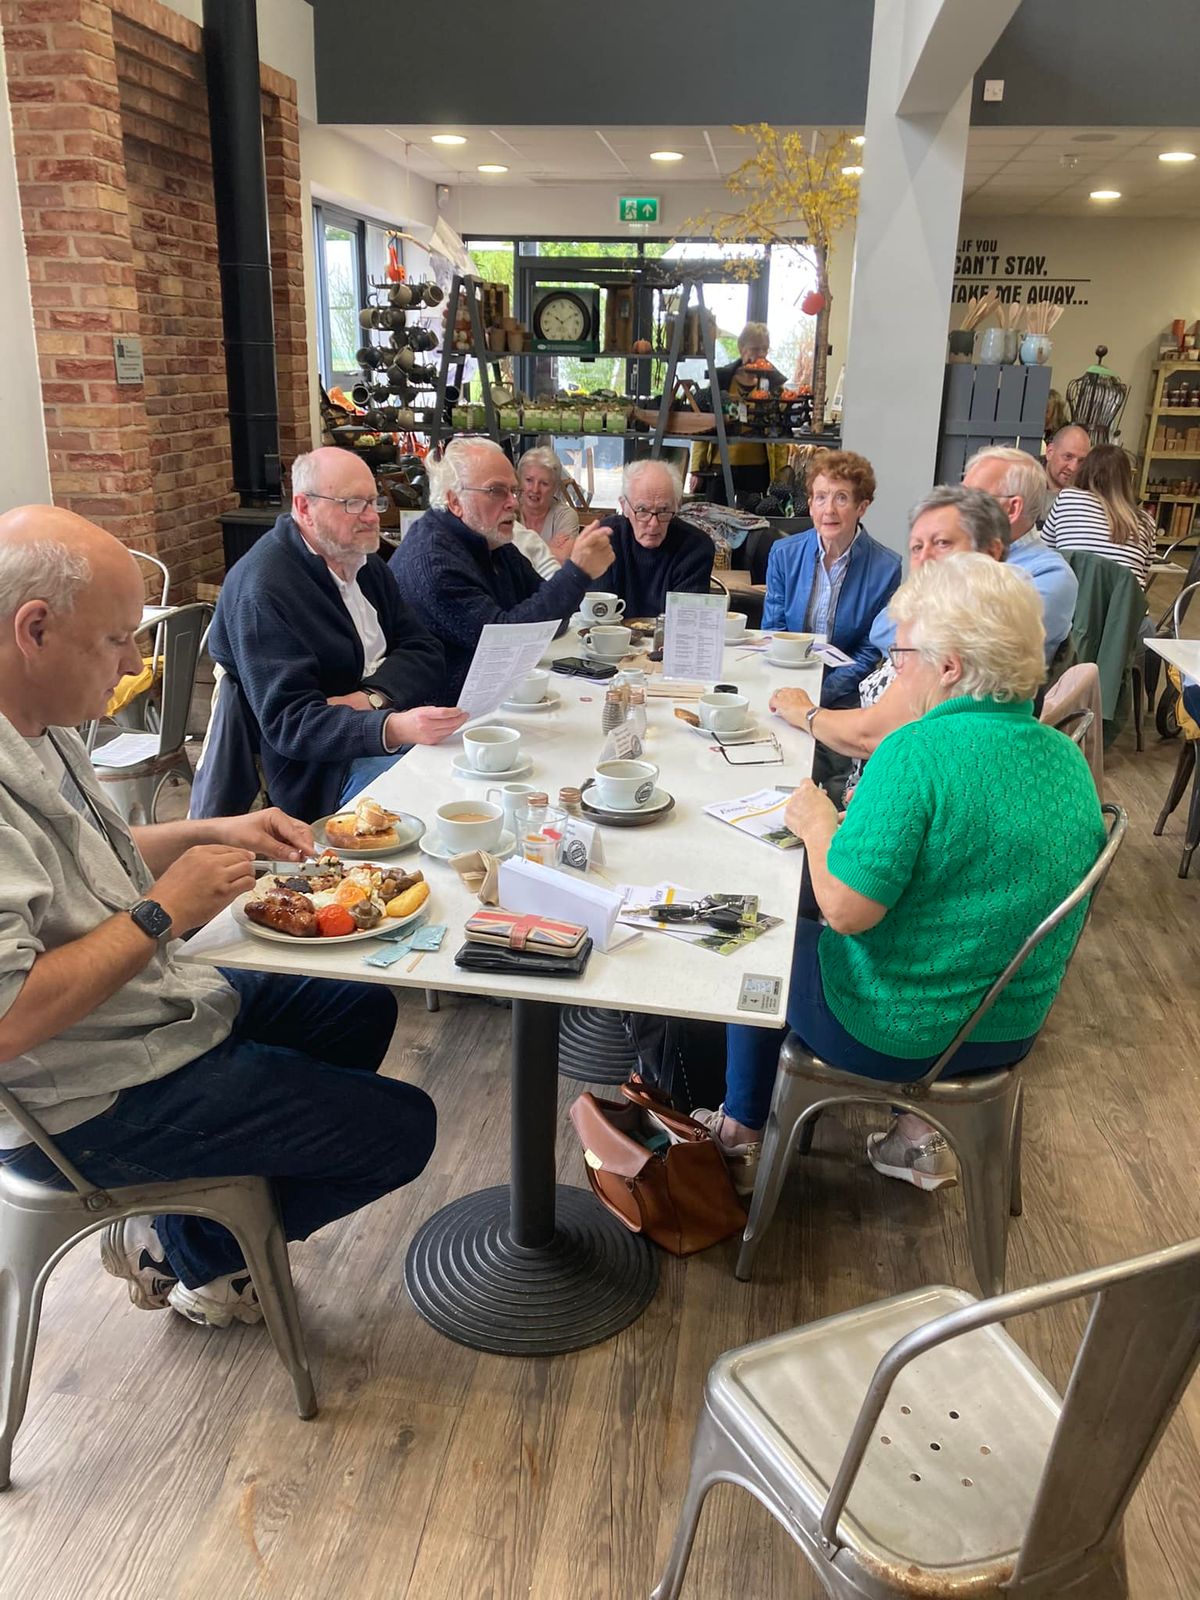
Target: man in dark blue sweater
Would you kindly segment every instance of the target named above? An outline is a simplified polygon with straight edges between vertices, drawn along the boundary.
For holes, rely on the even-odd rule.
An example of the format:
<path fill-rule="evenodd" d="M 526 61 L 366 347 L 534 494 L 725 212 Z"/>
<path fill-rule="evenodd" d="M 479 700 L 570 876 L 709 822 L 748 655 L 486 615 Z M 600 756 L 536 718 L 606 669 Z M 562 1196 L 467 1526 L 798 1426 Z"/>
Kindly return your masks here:
<path fill-rule="evenodd" d="M 589 588 L 613 566 L 609 529 L 595 522 L 577 535 L 569 557 L 555 575 L 543 580 L 512 542 L 517 503 L 517 481 L 511 462 L 495 442 L 474 437 L 451 441 L 440 462 L 430 462 L 431 509 L 411 527 L 390 565 L 401 595 L 444 646 L 450 693 L 458 694 L 484 625 L 557 620 L 565 625 Z"/>
<path fill-rule="evenodd" d="M 715 549 L 710 537 L 677 516 L 681 497 L 679 483 L 671 468 L 664 461 L 645 459 L 627 465 L 623 477 L 621 504 L 626 515 L 604 519 L 611 532 L 615 560 L 606 582 L 625 602 L 625 617 L 656 617 L 666 610 L 666 596 L 669 592 L 708 593 Z"/>
<path fill-rule="evenodd" d="M 193 793 L 192 816 L 224 815 L 239 786 L 245 809 L 257 786 L 256 774 L 246 771 L 246 752 L 257 752 L 270 801 L 308 822 L 330 813 L 394 762 L 404 745 L 440 743 L 467 720 L 454 706 L 441 646 L 404 603 L 378 554 L 380 511 L 373 474 L 362 459 L 340 448 L 322 448 L 297 458 L 292 469 L 293 509 L 236 564 L 223 585 L 208 642 L 213 659 L 230 676 L 222 681 L 210 739 Z"/>

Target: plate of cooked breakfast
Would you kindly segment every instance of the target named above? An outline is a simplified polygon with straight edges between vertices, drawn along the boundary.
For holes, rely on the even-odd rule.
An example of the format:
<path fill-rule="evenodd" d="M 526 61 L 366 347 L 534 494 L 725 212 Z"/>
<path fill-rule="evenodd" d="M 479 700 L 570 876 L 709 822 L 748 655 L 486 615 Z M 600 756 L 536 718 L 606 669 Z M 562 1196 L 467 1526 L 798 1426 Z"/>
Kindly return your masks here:
<path fill-rule="evenodd" d="M 349 859 L 363 860 L 396 853 L 415 843 L 425 831 L 425 823 L 411 814 L 390 811 L 369 796 L 362 796 L 351 810 L 322 818 L 313 824 L 314 837 L 319 849 L 332 850 Z"/>
<path fill-rule="evenodd" d="M 294 873 L 265 875 L 254 888 L 233 902 L 232 910 L 240 928 L 257 937 L 282 943 L 314 938 L 330 944 L 375 938 L 398 931 L 423 914 L 431 889 L 420 872 L 404 873 L 372 863 L 345 864 L 329 850 Z"/>

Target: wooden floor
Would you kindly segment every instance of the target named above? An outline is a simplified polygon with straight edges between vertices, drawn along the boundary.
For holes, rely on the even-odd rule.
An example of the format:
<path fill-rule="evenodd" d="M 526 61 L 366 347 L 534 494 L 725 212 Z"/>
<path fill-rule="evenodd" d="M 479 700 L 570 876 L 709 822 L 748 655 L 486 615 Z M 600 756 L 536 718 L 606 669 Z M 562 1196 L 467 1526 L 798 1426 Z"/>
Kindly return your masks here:
<path fill-rule="evenodd" d="M 94 1246 L 82 1246 L 56 1272 L 47 1294 L 29 1412 L 16 1448 L 13 1491 L 0 1497 L 0 1597 L 9 1600 L 210 1600 L 210 1596 L 317 1600 L 644 1600 L 654 1584 L 675 1522 L 702 1382 L 711 1359 L 726 1347 L 929 1280 L 971 1286 L 959 1190 L 925 1196 L 877 1177 L 861 1158 L 864 1125 L 823 1124 L 806 1183 L 794 1176 L 751 1286 L 733 1280 L 733 1243 L 682 1264 L 664 1257 L 661 1290 L 643 1318 L 617 1340 L 570 1358 L 518 1361 L 475 1355 L 436 1336 L 413 1312 L 401 1283 L 404 1249 L 418 1223 L 449 1198 L 507 1177 L 507 1012 L 450 998 L 435 1016 L 408 994 L 387 1070 L 426 1086 L 440 1105 L 441 1140 L 425 1179 L 292 1252 L 322 1411 L 313 1423 L 296 1420 L 289 1386 L 261 1329 L 202 1332 L 169 1313 L 140 1314 L 99 1270 Z M 1009 1281 L 1014 1288 L 1200 1232 L 1200 1010 L 1196 996 L 1200 877 L 1176 879 L 1182 812 L 1160 841 L 1150 833 L 1178 748 L 1154 744 L 1139 758 L 1124 737 L 1110 761 L 1108 793 L 1131 811 L 1130 836 L 1028 1073 L 1024 1217 L 1013 1226 Z M 1196 1600 L 1200 1577 L 1200 1382 L 1171 1424 L 1126 1522 L 1133 1593 L 1147 1600 Z M 723 1487 L 710 1497 L 685 1594 L 688 1600 L 808 1600 L 820 1593 L 790 1541 L 749 1497 Z M 1060 1312 L 1022 1334 L 1033 1356 L 1061 1381 L 1078 1321 Z M 583 1182 L 564 1111 L 575 1089 L 563 1083 L 560 1177 Z"/>

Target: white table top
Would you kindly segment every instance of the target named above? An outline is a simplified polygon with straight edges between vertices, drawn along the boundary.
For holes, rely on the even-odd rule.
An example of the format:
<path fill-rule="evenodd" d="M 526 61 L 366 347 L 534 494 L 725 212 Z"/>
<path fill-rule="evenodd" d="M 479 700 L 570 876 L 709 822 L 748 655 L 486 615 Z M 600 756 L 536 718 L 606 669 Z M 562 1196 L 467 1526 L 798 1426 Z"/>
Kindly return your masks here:
<path fill-rule="evenodd" d="M 673 699 L 651 700 L 646 755 L 660 766 L 660 783 L 675 797 L 676 807 L 663 821 L 640 828 L 601 827 L 606 875 L 612 884 L 674 881 L 693 891 L 758 894 L 764 914 L 781 916 L 785 923 L 729 956 L 690 947 L 664 933 L 649 932 L 611 954 L 593 950 L 585 974 L 569 980 L 467 972 L 453 965 L 465 921 L 479 904 L 449 865 L 422 855 L 415 846 L 394 859 L 408 870 L 421 868 L 431 886 L 428 920 L 449 925 L 441 951 L 425 955 L 410 973 L 411 956 L 384 970 L 364 966 L 363 956 L 380 947 L 373 940 L 333 947 L 309 940 L 286 946 L 242 933 L 227 910 L 192 938 L 182 950 L 183 958 L 230 967 L 645 1012 L 778 1027 L 785 1015 L 803 852 L 778 850 L 702 813 L 702 805 L 777 785 L 792 788 L 812 772 L 813 740 L 766 710 L 771 690 L 784 685 L 803 687 L 817 699 L 822 669 L 817 662 L 797 670 L 779 669 L 735 646 L 726 650 L 723 680 L 736 684 L 749 698 L 760 729 L 774 732 L 784 750 L 784 764 L 734 768 L 697 733 L 673 717 Z M 603 686 L 556 674 L 550 682 L 563 701 L 555 711 L 496 714 L 491 720 L 519 727 L 535 768 L 520 781 L 542 785 L 554 803 L 561 785 L 579 785 L 589 776 L 600 751 Z M 463 747 L 457 736 L 439 747 L 415 747 L 369 789 L 382 803 L 431 821 L 439 804 L 484 794 L 502 775 L 486 780 L 457 777 L 449 762 Z M 772 1016 L 736 1009 L 744 973 L 776 977 L 781 983 L 780 1009 Z M 570 636 L 555 643 L 551 655 L 574 654 L 578 643 Z"/>
<path fill-rule="evenodd" d="M 1148 637 L 1145 642 L 1147 646 L 1169 662 L 1177 666 L 1186 676 L 1200 681 L 1200 639 L 1177 639 Z"/>

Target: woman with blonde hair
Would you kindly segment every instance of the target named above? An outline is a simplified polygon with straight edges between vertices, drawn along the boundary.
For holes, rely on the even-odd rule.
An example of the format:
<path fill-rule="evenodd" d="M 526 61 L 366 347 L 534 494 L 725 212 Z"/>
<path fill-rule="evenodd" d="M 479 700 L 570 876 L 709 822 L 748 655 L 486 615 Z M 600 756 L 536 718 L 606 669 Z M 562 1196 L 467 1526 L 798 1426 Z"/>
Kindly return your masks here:
<path fill-rule="evenodd" d="M 1061 490 L 1045 523 L 1042 536 L 1045 543 L 1061 552 L 1086 551 L 1118 562 L 1132 571 L 1140 587 L 1145 588 L 1154 554 L 1156 530 L 1152 518 L 1139 508 L 1135 495 L 1131 463 L 1125 450 L 1118 445 L 1106 444 L 1093 447 L 1078 468 L 1074 485 Z"/>
<path fill-rule="evenodd" d="M 519 459 L 516 470 L 518 482 L 518 514 L 514 532 L 514 542 L 542 577 L 551 577 L 568 557 L 580 526 L 578 515 L 562 498 L 565 475 L 562 462 L 552 448 L 542 446 L 529 449 Z"/>
<path fill-rule="evenodd" d="M 815 1057 L 846 1071 L 886 1081 L 912 1081 L 927 1071 L 1034 928 L 1066 897 L 1090 868 L 1105 840 L 1103 820 L 1090 772 L 1078 747 L 1033 716 L 1033 698 L 1045 672 L 1041 602 L 1026 577 L 974 551 L 928 563 L 906 581 L 890 601 L 899 636 L 888 652 L 907 686 L 918 716 L 886 737 L 870 760 L 843 820 L 825 793 L 807 781 L 790 798 L 786 823 L 805 845 L 815 898 L 826 925 L 801 918 L 797 925 L 786 1023 Z M 1036 950 L 951 1062 L 949 1076 L 1010 1066 L 1027 1055 L 1057 993 L 1086 909 L 1082 904 Z M 743 1192 L 751 1191 L 777 1067 L 781 1035 L 736 1025 L 727 1030 L 727 1094 L 719 1111 L 703 1113 Z M 909 1112 L 868 1141 L 868 1157 L 877 1170 L 925 1189 L 956 1181 L 954 1160 L 943 1136 Z"/>

